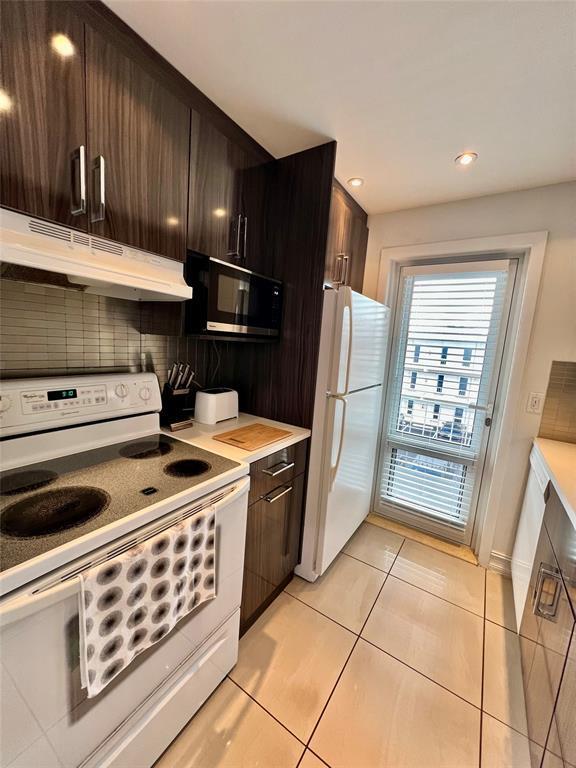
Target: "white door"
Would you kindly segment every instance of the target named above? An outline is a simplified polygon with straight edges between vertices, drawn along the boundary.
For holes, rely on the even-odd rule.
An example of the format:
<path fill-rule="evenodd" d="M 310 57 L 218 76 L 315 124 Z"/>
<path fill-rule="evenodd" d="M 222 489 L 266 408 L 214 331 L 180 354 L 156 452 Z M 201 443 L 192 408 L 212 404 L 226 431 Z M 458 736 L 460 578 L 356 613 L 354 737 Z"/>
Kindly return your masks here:
<path fill-rule="evenodd" d="M 459 542 L 470 543 L 492 416 L 497 394 L 497 385 L 514 281 L 516 261 L 500 258 L 488 261 L 402 268 L 400 277 L 394 336 L 396 341 L 392 355 L 380 465 L 380 478 L 377 510 L 388 516 Z"/>

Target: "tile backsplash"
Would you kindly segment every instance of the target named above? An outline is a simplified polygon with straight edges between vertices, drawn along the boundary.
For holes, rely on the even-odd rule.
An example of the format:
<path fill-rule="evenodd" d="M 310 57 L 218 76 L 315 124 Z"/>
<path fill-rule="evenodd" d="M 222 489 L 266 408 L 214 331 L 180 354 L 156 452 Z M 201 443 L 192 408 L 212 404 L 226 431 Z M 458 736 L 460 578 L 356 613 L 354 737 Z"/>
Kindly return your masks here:
<path fill-rule="evenodd" d="M 216 383 L 222 358 L 226 356 L 227 343 L 213 344 L 207 341 L 178 336 L 171 330 L 166 330 L 164 314 L 151 311 L 148 304 L 99 296 L 68 288 L 40 285 L 22 281 L 0 279 L 0 378 L 13 378 L 98 372 L 141 371 L 141 361 L 144 354 L 146 369 L 156 372 L 162 384 L 165 380 L 168 367 L 174 359 L 190 362 L 197 373 L 197 379 L 204 385 Z"/>
<path fill-rule="evenodd" d="M 542 415 L 539 436 L 566 442 L 576 443 L 576 362 L 553 361 L 552 367 Z"/>

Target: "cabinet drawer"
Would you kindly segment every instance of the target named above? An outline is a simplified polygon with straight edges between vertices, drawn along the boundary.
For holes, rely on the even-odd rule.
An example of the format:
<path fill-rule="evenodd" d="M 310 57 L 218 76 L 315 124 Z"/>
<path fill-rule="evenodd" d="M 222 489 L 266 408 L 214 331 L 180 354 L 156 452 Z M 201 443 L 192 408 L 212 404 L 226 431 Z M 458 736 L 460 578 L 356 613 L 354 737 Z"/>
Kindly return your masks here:
<path fill-rule="evenodd" d="M 292 572 L 298 560 L 303 501 L 304 475 L 300 474 L 292 481 L 282 484 L 248 508 L 248 515 L 241 610 L 241 619 L 242 631 L 246 629 L 272 600 Z"/>
<path fill-rule="evenodd" d="M 305 471 L 308 441 L 304 440 L 289 447 L 273 453 L 251 464 L 250 474 L 251 484 L 248 504 L 252 504 L 279 486 L 288 483 L 294 478 Z"/>

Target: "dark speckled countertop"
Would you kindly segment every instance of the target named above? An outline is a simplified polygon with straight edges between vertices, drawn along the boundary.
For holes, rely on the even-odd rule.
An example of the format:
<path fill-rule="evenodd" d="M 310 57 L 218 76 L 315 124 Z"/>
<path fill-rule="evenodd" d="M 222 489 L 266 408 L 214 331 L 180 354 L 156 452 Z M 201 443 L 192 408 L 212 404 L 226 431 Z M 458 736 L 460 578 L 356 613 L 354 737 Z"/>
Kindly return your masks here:
<path fill-rule="evenodd" d="M 193 487 L 240 465 L 234 461 L 165 435 L 158 434 L 42 462 L 0 473 L 0 570 L 4 571 L 167 498 Z M 81 512 L 81 503 L 71 489 L 100 489 L 96 494 L 84 494 L 90 502 L 93 497 L 104 507 L 101 511 L 88 519 Z M 38 535 L 38 528 L 62 527 L 64 518 L 74 519 L 79 514 L 80 521 L 62 530 Z M 182 466 L 185 471 L 198 466 L 206 471 L 196 476 L 180 476 Z M 26 537 L 17 536 L 17 529 L 24 529 Z M 31 517 L 31 508 L 36 501 L 36 515 Z M 199 465 L 193 462 L 204 462 L 209 466 Z"/>

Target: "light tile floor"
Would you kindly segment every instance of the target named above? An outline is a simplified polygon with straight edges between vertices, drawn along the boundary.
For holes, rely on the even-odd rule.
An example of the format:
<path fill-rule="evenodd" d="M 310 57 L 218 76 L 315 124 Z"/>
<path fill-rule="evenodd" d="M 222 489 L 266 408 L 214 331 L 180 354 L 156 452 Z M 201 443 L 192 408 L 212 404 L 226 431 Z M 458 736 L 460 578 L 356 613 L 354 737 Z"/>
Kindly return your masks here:
<path fill-rule="evenodd" d="M 324 576 L 312 585 L 296 578 L 241 640 L 238 664 L 157 763 L 156 768 L 423 768 L 529 768 L 530 760 L 519 672 L 519 651 L 511 600 L 511 583 L 498 575 L 365 522 Z"/>

